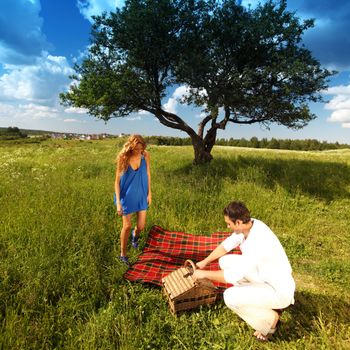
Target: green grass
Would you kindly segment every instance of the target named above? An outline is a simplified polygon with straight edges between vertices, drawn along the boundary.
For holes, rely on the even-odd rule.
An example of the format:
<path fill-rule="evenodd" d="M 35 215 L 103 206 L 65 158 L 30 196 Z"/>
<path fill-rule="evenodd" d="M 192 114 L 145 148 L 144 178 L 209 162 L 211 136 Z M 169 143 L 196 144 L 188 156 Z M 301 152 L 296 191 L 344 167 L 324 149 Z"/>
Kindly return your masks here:
<path fill-rule="evenodd" d="M 168 229 L 208 235 L 213 232 L 226 229 L 222 216 L 222 209 L 230 200 L 238 199 L 246 202 L 253 215 L 267 223 L 279 237 L 289 256 L 297 283 L 296 303 L 283 314 L 281 327 L 273 342 L 261 344 L 253 340 L 251 329 L 219 301 L 215 305 L 184 313 L 177 317 L 172 316 L 159 288 L 128 282 L 123 279 L 124 267 L 118 261 L 121 219 L 116 216 L 113 200 L 114 176 L 114 160 L 123 140 L 79 141 L 47 141 L 36 144 L 13 145 L 6 143 L 0 147 L 0 349 L 266 349 L 350 349 L 350 233 L 350 151 L 303 152 L 214 147 L 212 164 L 196 167 L 192 166 L 193 152 L 191 147 L 149 146 L 152 162 L 153 203 L 148 213 L 147 226 L 141 238 L 141 249 L 151 225 L 156 224 Z M 140 251 L 130 250 L 131 261 L 135 261 Z"/>

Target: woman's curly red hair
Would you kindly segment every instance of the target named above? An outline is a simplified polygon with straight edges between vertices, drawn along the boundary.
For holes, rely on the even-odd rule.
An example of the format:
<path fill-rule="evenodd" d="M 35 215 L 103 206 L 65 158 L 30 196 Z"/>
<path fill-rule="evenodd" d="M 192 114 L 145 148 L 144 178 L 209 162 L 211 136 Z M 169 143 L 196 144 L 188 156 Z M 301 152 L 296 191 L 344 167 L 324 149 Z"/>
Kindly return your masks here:
<path fill-rule="evenodd" d="M 142 145 L 144 151 L 146 147 L 146 143 L 144 139 L 139 135 L 131 135 L 123 146 L 122 150 L 120 152 L 117 157 L 117 168 L 120 173 L 124 173 L 127 169 L 129 165 L 130 158 L 134 149 L 135 149 L 138 144 Z"/>

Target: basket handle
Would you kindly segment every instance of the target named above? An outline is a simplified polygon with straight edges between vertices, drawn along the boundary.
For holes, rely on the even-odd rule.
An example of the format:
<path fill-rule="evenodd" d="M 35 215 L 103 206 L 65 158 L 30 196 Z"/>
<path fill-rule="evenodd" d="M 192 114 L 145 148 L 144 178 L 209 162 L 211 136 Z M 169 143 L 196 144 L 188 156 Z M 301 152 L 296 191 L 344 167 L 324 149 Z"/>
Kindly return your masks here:
<path fill-rule="evenodd" d="M 184 267 L 187 268 L 190 264 L 192 269 L 193 270 L 191 274 L 194 274 L 192 273 L 196 270 L 196 266 L 192 260 L 188 259 L 187 259 L 184 264 Z"/>

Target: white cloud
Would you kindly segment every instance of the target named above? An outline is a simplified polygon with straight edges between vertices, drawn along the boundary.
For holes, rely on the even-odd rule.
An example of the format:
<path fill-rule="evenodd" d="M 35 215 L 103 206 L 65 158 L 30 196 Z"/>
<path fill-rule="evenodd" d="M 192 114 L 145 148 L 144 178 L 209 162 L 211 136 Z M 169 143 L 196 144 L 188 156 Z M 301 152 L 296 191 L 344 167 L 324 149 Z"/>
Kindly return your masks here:
<path fill-rule="evenodd" d="M 31 104 L 20 104 L 16 106 L 9 104 L 4 103 L 0 103 L 0 121 L 2 125 L 8 124 L 9 125 L 14 125 L 18 123 L 29 123 L 36 120 L 43 119 L 58 119 L 59 111 L 55 108 L 50 107 L 41 105 Z"/>
<path fill-rule="evenodd" d="M 73 69 L 69 65 L 65 57 L 59 56 L 54 56 L 44 53 L 41 57 L 36 59 L 35 64 L 26 66 L 6 66 L 7 72 L 0 77 L 0 98 L 7 101 L 20 100 L 30 102 L 34 102 L 53 105 L 57 102 L 58 94 L 64 90 L 68 86 L 69 82 L 68 76 L 73 73 Z"/>
<path fill-rule="evenodd" d="M 2 103 L 0 103 L 0 121 L 2 125 L 3 126 L 7 124 L 8 125 L 14 125 L 17 123 L 15 122 L 18 116 L 17 111 L 19 109 L 14 106 L 8 104 Z"/>
<path fill-rule="evenodd" d="M 137 112 L 139 113 L 138 114 L 142 116 L 145 115 L 150 115 L 152 114 L 147 111 L 141 110 Z"/>
<path fill-rule="evenodd" d="M 342 128 L 349 128 L 350 122 L 350 85 L 338 85 L 340 86 L 335 86 L 328 89 L 324 92 L 325 94 L 336 95 L 326 104 L 324 108 L 328 110 L 333 110 L 330 117 L 328 119 L 329 122 L 341 123 Z"/>
<path fill-rule="evenodd" d="M 69 107 L 64 110 L 65 113 L 78 114 L 86 114 L 88 111 L 88 109 L 77 107 Z"/>
<path fill-rule="evenodd" d="M 345 123 L 350 122 L 350 109 L 344 109 L 340 110 L 337 110 L 331 114 L 330 118 L 328 120 L 331 122 L 336 122 Z"/>
<path fill-rule="evenodd" d="M 77 5 L 80 12 L 85 18 L 91 22 L 93 22 L 92 17 L 93 16 L 100 15 L 104 12 L 107 11 L 105 12 L 115 11 L 117 7 L 119 7 L 124 4 L 124 1 L 118 0 L 78 0 Z"/>
<path fill-rule="evenodd" d="M 325 109 L 331 110 L 346 109 L 350 109 L 350 97 L 345 95 L 338 95 L 331 100 L 325 105 Z"/>
<path fill-rule="evenodd" d="M 341 85 L 337 86 L 331 87 L 324 91 L 325 94 L 332 95 L 350 95 L 350 85 Z"/>
<path fill-rule="evenodd" d="M 189 88 L 187 86 L 183 85 L 184 86 L 177 87 L 172 96 L 174 98 L 180 98 L 180 99 L 185 96 L 189 93 Z"/>
<path fill-rule="evenodd" d="M 63 119 L 63 122 L 66 123 L 84 123 L 87 121 L 84 121 L 72 118 L 66 118 L 68 119 Z"/>
<path fill-rule="evenodd" d="M 55 108 L 47 107 L 49 106 L 38 105 L 30 103 L 31 104 L 23 104 L 25 105 L 20 104 L 18 107 L 18 113 L 22 115 L 22 118 L 27 119 L 35 120 L 42 119 L 57 119 L 58 115 L 58 110 Z"/>
<path fill-rule="evenodd" d="M 169 101 L 163 105 L 164 110 L 170 113 L 172 113 L 176 114 L 177 112 L 177 108 L 178 102 L 176 98 L 171 97 L 167 100 Z"/>
<path fill-rule="evenodd" d="M 133 117 L 127 117 L 126 120 L 131 121 L 136 121 L 141 120 L 141 116 L 135 116 Z"/>
<path fill-rule="evenodd" d="M 203 112 L 200 113 L 195 115 L 195 118 L 200 119 L 202 119 L 207 115 Z"/>
<path fill-rule="evenodd" d="M 182 99 L 188 95 L 190 91 L 189 87 L 188 87 L 184 85 L 177 88 L 176 88 L 172 95 L 168 100 L 163 106 L 164 110 L 171 113 L 177 114 L 177 108 L 182 101 Z M 205 89 L 198 91 L 199 95 L 203 97 L 207 96 L 207 93 Z M 195 117 L 198 118 L 198 115 Z M 201 115 L 200 118 L 202 117 Z"/>
<path fill-rule="evenodd" d="M 188 94 L 189 90 L 190 89 L 186 86 L 184 85 L 175 89 L 175 90 L 172 95 L 168 100 L 163 106 L 164 110 L 168 112 L 176 114 L 177 112 L 177 108 L 181 99 Z"/>

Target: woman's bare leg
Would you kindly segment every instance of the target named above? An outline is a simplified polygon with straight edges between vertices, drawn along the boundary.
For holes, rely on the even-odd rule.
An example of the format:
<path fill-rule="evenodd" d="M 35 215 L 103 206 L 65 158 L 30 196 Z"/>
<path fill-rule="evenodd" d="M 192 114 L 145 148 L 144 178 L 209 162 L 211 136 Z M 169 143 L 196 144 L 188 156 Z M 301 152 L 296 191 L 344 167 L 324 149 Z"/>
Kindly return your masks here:
<path fill-rule="evenodd" d="M 134 232 L 135 237 L 138 237 L 139 233 L 144 229 L 146 221 L 146 210 L 141 211 L 137 212 L 137 222 L 135 227 Z"/>
<path fill-rule="evenodd" d="M 129 214 L 122 217 L 123 221 L 123 226 L 121 232 L 121 256 L 126 256 L 127 250 L 127 246 L 128 240 L 132 225 L 131 224 L 131 214 Z"/>

